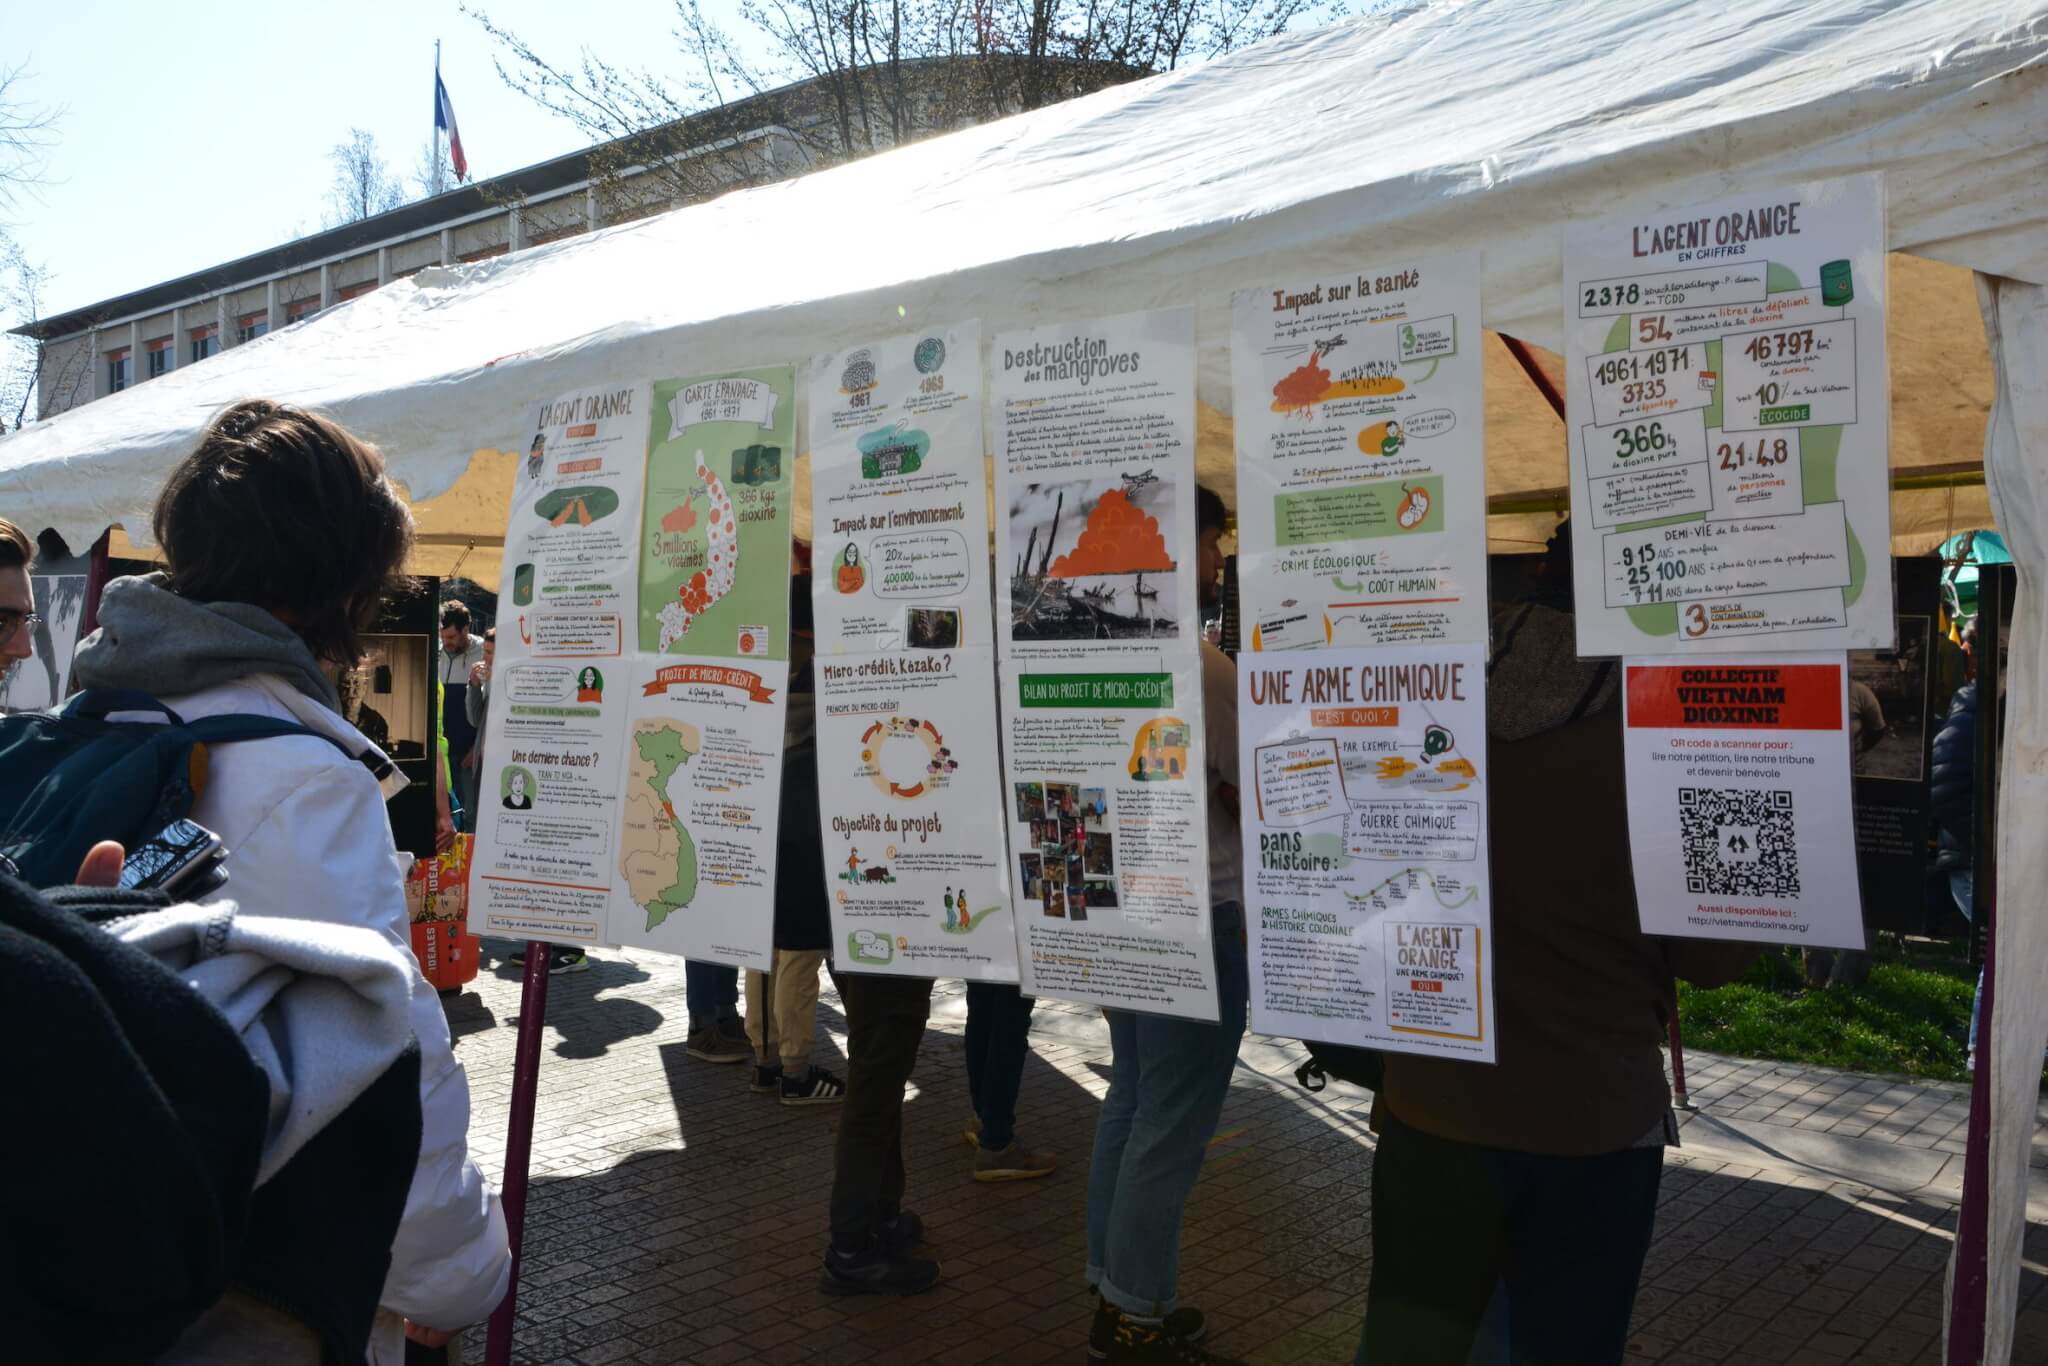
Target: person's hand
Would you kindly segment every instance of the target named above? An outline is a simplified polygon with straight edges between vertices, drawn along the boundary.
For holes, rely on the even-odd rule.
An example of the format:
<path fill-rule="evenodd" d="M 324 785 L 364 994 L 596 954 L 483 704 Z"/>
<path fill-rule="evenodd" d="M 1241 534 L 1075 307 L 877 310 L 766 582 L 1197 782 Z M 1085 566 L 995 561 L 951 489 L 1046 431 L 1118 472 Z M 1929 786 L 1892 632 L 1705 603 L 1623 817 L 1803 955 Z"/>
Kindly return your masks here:
<path fill-rule="evenodd" d="M 408 1340 L 430 1348 L 446 1346 L 456 1335 L 455 1330 L 442 1330 L 415 1323 L 409 1319 L 404 1321 L 403 1327 L 404 1335 Z"/>
<path fill-rule="evenodd" d="M 475 686 L 481 685 L 488 677 L 488 666 L 482 661 L 478 661 L 472 668 L 470 674 L 470 685 Z"/>
<path fill-rule="evenodd" d="M 111 888 L 118 886 L 125 861 L 125 848 L 116 841 L 103 841 L 94 845 L 88 852 L 81 864 L 76 879 L 77 886 Z"/>
<path fill-rule="evenodd" d="M 456 830 L 452 815 L 447 809 L 443 808 L 437 812 L 436 820 L 435 843 L 437 852 L 446 853 L 455 845 Z"/>

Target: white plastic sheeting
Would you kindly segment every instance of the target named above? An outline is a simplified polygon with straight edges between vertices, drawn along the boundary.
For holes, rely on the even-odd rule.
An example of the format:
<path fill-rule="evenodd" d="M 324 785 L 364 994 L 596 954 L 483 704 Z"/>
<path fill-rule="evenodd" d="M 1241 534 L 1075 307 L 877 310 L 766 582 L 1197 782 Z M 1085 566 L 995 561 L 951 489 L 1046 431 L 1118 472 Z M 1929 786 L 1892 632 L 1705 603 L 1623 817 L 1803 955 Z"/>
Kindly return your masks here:
<path fill-rule="evenodd" d="M 2048 993 L 2040 989 L 2048 946 L 2048 849 L 2041 823 L 2048 806 L 2048 619 L 2042 590 L 2048 581 L 2048 316 L 2048 287 L 1980 277 L 1979 294 L 1998 378 L 1998 395 L 1987 434 L 1985 464 L 1994 506 L 2019 582 L 2009 643 L 2010 673 L 2005 681 L 2006 733 L 2001 755 L 1993 1003 L 1983 1023 L 1978 1066 L 1989 1069 L 1991 1123 L 1988 1137 L 1987 1288 L 1984 1362 L 2001 1364 L 2011 1358 L 2027 1204 L 2029 1167 L 2044 1044 L 2048 1044 Z M 1989 702 L 1979 704 L 1979 724 L 1992 724 Z"/>
<path fill-rule="evenodd" d="M 236 397 L 266 394 L 324 408 L 381 445 L 417 502 L 450 488 L 479 449 L 515 449 L 525 402 L 602 379 L 784 362 L 925 320 L 977 317 L 989 334 L 1030 323 L 1190 302 L 1200 305 L 1203 400 L 1227 411 L 1229 293 L 1308 266 L 1342 275 L 1359 261 L 1414 250 L 1484 250 L 1486 326 L 1554 347 L 1559 335 L 1560 228 L 1566 220 L 1874 169 L 1887 173 L 1890 246 L 2021 281 L 2048 283 L 2048 20 L 2039 4 L 2000 0 L 1439 0 L 1411 2 L 1331 30 L 1285 36 L 1226 58 L 831 170 L 472 267 L 427 271 L 300 325 L 0 440 L 0 513 L 84 546 L 115 522 L 141 539 L 153 490 L 214 410 Z"/>

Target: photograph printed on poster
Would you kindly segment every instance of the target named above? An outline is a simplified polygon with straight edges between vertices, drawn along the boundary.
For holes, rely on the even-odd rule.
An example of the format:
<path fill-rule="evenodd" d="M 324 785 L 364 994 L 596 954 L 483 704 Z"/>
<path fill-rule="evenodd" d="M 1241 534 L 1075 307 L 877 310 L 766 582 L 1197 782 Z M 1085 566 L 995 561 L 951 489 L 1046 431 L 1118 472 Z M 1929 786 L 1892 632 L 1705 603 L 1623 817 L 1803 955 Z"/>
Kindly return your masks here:
<path fill-rule="evenodd" d="M 1024 485 L 1008 510 L 1010 542 L 1019 556 L 1012 578 L 1012 638 L 1019 641 L 1172 639 L 1179 636 L 1176 561 L 1169 548 L 1178 542 L 1173 524 L 1175 480 L 1148 467 L 1123 471 L 1116 480 L 1086 480 Z"/>

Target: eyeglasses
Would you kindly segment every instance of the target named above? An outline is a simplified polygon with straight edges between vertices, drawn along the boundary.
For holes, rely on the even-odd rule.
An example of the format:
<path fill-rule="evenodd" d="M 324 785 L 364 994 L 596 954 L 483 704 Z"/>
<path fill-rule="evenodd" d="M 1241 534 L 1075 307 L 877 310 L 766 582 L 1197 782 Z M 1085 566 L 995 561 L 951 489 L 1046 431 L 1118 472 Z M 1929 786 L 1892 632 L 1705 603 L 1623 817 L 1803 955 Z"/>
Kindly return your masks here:
<path fill-rule="evenodd" d="M 4 647 L 12 642 L 18 632 L 24 628 L 32 630 L 43 623 L 44 618 L 33 612 L 23 612 L 16 609 L 0 609 L 0 647 Z"/>

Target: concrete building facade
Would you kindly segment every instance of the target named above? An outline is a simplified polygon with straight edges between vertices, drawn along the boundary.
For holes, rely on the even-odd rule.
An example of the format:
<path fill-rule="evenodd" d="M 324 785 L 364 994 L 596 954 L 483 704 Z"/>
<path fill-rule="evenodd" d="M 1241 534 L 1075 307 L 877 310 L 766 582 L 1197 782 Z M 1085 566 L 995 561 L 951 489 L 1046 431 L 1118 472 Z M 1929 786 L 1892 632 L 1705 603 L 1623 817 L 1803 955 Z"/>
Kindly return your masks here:
<path fill-rule="evenodd" d="M 950 58 L 896 64 L 898 69 L 822 78 L 750 98 L 671 124 L 468 185 L 241 258 L 15 328 L 38 342 L 37 415 L 39 420 L 154 379 L 320 313 L 425 268 L 477 261 L 678 207 L 740 187 L 771 182 L 985 117 L 1013 112 L 1016 102 L 994 88 L 987 60 Z M 1071 97 L 1142 74 L 1105 63 L 1059 62 L 1034 104 Z M 848 90 L 855 82 L 888 117 L 848 119 Z M 961 77 L 972 70 L 971 100 Z"/>

